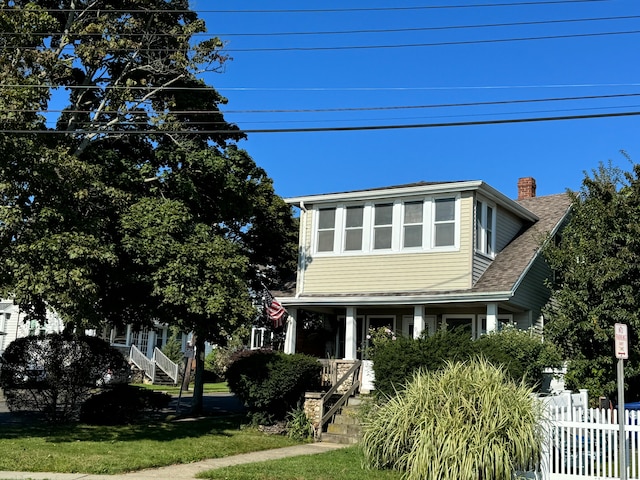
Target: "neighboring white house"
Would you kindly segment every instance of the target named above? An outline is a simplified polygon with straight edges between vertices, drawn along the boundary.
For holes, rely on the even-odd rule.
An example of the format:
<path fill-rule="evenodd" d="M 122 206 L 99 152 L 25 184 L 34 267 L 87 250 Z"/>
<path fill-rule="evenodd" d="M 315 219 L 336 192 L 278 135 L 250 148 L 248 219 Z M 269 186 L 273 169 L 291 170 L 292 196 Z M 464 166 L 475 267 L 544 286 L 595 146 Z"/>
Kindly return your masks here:
<path fill-rule="evenodd" d="M 542 331 L 543 321 L 541 311 L 551 295 L 544 282 L 552 273 L 540 253 L 542 239 L 558 232 L 569 212 L 571 201 L 567 194 L 537 197 L 535 179 L 527 177 L 518 180 L 518 200 L 513 200 L 482 181 L 427 182 L 348 192 L 312 195 L 286 199 L 288 203 L 300 209 L 299 262 L 296 282 L 289 290 L 273 293 L 288 312 L 285 351 L 348 359 L 358 358 L 369 328 L 382 327 L 413 337 L 419 336 L 424 330 L 449 329 L 462 326 L 475 338 L 486 332 L 497 330 L 505 322 Z M 324 322 L 324 336 L 307 339 L 297 321 L 302 311 L 312 312 Z"/>
<path fill-rule="evenodd" d="M 47 312 L 47 322 L 43 325 L 33 321 L 25 323 L 25 313 L 9 299 L 0 299 L 0 354 L 2 354 L 7 346 L 15 339 L 32 335 L 46 334 L 59 332 L 63 330 L 64 326 L 60 318 L 54 312 Z"/>

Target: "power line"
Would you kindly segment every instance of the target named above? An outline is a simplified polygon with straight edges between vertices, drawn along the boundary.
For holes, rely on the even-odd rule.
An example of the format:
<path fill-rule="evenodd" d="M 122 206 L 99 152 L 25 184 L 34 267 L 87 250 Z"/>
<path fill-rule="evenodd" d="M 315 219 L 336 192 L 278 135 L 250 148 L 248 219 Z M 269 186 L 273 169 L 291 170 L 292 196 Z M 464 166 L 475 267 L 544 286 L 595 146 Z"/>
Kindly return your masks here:
<path fill-rule="evenodd" d="M 365 91 L 369 92 L 380 91 L 426 91 L 433 90 L 437 91 L 456 90 L 480 90 L 556 88 L 589 88 L 634 87 L 640 86 L 640 82 L 636 83 L 609 83 L 601 84 L 597 83 L 577 84 L 549 84 L 527 85 L 491 85 L 447 86 L 403 87 L 218 87 L 208 86 L 198 87 L 186 86 L 182 87 L 140 86 L 107 86 L 91 85 L 83 86 L 58 84 L 44 85 L 0 84 L 0 88 L 7 88 L 62 89 L 82 89 L 91 90 L 95 89 L 116 90 L 140 90 L 149 91 L 157 88 L 163 91 L 201 91 L 214 89 L 218 91 L 284 92 L 323 91 L 329 92 L 348 91 Z"/>
<path fill-rule="evenodd" d="M 11 134 L 53 134 L 72 135 L 91 134 L 104 135 L 108 134 L 123 135 L 163 135 L 167 134 L 204 135 L 214 135 L 243 133 L 247 134 L 262 133 L 303 133 L 326 132 L 355 131 L 394 130 L 403 129 L 435 128 L 492 125 L 526 123 L 591 119 L 636 116 L 640 115 L 640 111 L 577 115 L 571 115 L 548 117 L 533 117 L 514 119 L 501 119 L 478 121 L 391 125 L 370 125 L 343 127 L 284 128 L 280 129 L 252 129 L 230 130 L 183 130 L 169 131 L 147 130 L 106 131 L 100 130 L 73 131 L 69 132 L 53 130 L 36 130 L 2 129 L 0 133 Z"/>
<path fill-rule="evenodd" d="M 600 17 L 573 19 L 564 19 L 533 21 L 483 24 L 452 25 L 429 27 L 418 27 L 387 29 L 371 29 L 323 31 L 285 32 L 221 33 L 211 34 L 202 32 L 192 34 L 191 37 L 245 37 L 294 36 L 329 35 L 341 35 L 381 33 L 399 33 L 464 29 L 495 28 L 517 26 L 548 25 L 552 24 L 575 23 L 624 20 L 639 19 L 639 15 L 627 15 L 629 16 Z M 137 37 L 144 36 L 145 32 L 139 33 L 118 32 L 110 33 L 91 33 L 73 33 L 69 35 L 76 37 L 101 37 L 105 36 L 120 37 Z M 2 36 L 59 36 L 67 32 L 4 32 Z M 154 33 L 152 37 L 172 37 L 176 35 L 169 33 Z"/>
<path fill-rule="evenodd" d="M 596 95 L 564 97 L 551 97 L 535 99 L 520 99 L 474 102 L 456 103 L 446 103 L 422 105 L 404 105 L 361 107 L 346 107 L 311 109 L 282 109 L 238 110 L 171 110 L 169 114 L 180 115 L 188 114 L 195 115 L 243 114 L 302 113 L 347 112 L 362 111 L 382 111 L 462 107 L 498 105 L 506 105 L 532 103 L 609 99 L 618 98 L 639 97 L 640 93 L 625 93 L 621 94 Z M 90 114 L 96 112 L 92 110 L 58 109 L 40 110 L 36 109 L 3 109 L 2 112 L 17 113 L 58 113 L 81 114 Z M 119 113 L 114 111 L 107 111 L 103 115 L 114 115 Z M 145 112 L 123 112 L 132 115 Z"/>
<path fill-rule="evenodd" d="M 605 32 L 541 36 L 478 40 L 452 41 L 425 43 L 370 45 L 304 47 L 261 47 L 251 48 L 221 49 L 221 53 L 252 52 L 276 52 L 299 51 L 332 51 L 409 48 L 419 48 L 428 47 L 501 43 L 523 41 L 532 41 L 577 38 L 598 37 L 605 36 L 639 34 L 640 30 Z M 161 52 L 166 54 L 177 52 L 186 52 L 189 48 L 144 48 L 144 52 Z M 114 51 L 122 53 L 137 51 L 135 47 L 113 49 Z M 42 50 L 42 47 L 34 46 L 21 47 L 22 50 Z M 15 50 L 16 46 L 3 46 L 0 51 Z M 62 51 L 65 52 L 73 48 L 73 45 L 69 45 Z"/>
<path fill-rule="evenodd" d="M 442 5 L 399 7 L 373 7 L 351 8 L 316 9 L 268 9 L 246 10 L 174 9 L 109 9 L 109 10 L 93 8 L 83 9 L 46 9 L 38 10 L 38 12 L 54 12 L 71 13 L 75 12 L 126 13 L 217 13 L 222 14 L 227 13 L 240 14 L 273 13 L 277 14 L 286 13 L 332 13 L 355 12 L 386 11 L 408 11 L 442 9 L 481 8 L 533 6 L 564 4 L 593 3 L 598 3 L 607 2 L 610 0 L 544 0 L 542 1 L 524 1 L 508 3 L 469 4 L 453 5 Z M 3 12 L 18 12 L 21 10 L 15 9 L 8 9 Z"/>

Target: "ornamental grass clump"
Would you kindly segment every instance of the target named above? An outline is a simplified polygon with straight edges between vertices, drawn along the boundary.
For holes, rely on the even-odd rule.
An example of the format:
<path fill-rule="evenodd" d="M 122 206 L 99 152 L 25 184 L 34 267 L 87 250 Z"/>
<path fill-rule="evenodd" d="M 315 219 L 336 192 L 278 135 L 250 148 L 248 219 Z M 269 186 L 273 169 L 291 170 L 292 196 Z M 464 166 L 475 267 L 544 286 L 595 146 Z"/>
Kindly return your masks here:
<path fill-rule="evenodd" d="M 513 479 L 514 472 L 532 470 L 538 462 L 541 450 L 541 406 L 524 383 L 517 384 L 510 380 L 503 369 L 494 366 L 484 359 L 475 359 L 462 363 L 449 363 L 440 371 L 417 371 L 402 392 L 371 412 L 366 421 L 362 444 L 367 468 L 392 469 L 404 472 L 404 479 L 499 480 Z"/>

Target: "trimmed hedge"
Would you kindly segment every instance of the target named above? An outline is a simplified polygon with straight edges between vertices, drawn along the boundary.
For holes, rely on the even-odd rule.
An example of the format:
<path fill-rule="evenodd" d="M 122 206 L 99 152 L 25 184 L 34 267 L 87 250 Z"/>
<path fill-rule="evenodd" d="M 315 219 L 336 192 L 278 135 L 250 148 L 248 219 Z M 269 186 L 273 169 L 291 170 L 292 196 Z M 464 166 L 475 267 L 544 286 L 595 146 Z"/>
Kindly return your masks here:
<path fill-rule="evenodd" d="M 320 378 L 322 366 L 316 358 L 301 354 L 288 354 L 268 350 L 240 351 L 232 357 L 230 365 L 226 373 L 227 382 L 231 391 L 238 396 L 245 406 L 253 423 L 268 424 L 285 419 L 288 413 L 297 407 L 303 400 L 305 391 L 317 391 L 321 386 Z"/>
<path fill-rule="evenodd" d="M 556 367 L 560 365 L 561 360 L 554 346 L 527 331 L 518 330 L 514 328 L 507 328 L 502 331 L 488 334 L 475 341 L 471 339 L 468 330 L 458 329 L 452 331 L 439 331 L 432 335 L 413 339 L 399 336 L 395 341 L 388 338 L 375 342 L 372 355 L 374 363 L 376 394 L 384 396 L 393 396 L 398 391 L 402 390 L 418 369 L 432 371 L 441 369 L 447 361 L 464 361 L 477 357 L 483 357 L 494 365 L 503 367 L 508 378 L 517 381 L 523 380 L 533 388 L 537 388 L 542 382 L 542 372 L 545 367 Z"/>

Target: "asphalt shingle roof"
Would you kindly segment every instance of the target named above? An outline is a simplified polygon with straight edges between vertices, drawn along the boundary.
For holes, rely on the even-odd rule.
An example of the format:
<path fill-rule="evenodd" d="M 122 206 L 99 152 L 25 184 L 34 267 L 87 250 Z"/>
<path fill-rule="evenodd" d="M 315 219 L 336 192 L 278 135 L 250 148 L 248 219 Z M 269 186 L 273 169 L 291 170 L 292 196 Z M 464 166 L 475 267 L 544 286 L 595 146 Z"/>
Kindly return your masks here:
<path fill-rule="evenodd" d="M 477 292 L 484 292 L 507 291 L 511 290 L 539 250 L 546 235 L 554 230 L 558 224 L 565 216 L 571 204 L 571 199 L 566 193 L 546 196 L 529 198 L 517 202 L 536 215 L 540 219 L 516 236 L 502 251 L 497 254 L 494 260 L 481 277 L 471 291 Z"/>

